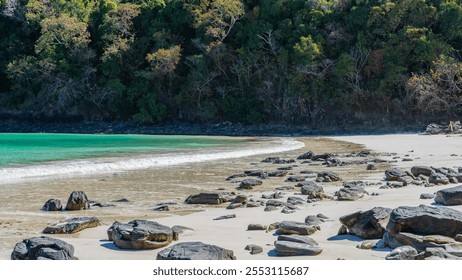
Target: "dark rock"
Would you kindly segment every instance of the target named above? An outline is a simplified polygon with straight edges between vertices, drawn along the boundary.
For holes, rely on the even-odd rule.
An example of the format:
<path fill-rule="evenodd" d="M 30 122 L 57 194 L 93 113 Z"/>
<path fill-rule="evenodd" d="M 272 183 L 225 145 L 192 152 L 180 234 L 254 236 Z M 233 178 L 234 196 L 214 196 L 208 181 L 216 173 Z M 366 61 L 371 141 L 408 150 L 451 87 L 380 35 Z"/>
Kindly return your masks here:
<path fill-rule="evenodd" d="M 266 231 L 271 231 L 277 229 L 279 229 L 279 226 L 280 222 L 277 222 L 273 223 L 268 226 L 268 230 Z"/>
<path fill-rule="evenodd" d="M 300 197 L 291 196 L 287 198 L 287 203 L 290 204 L 296 205 L 300 205 L 305 203 L 305 200 L 304 199 Z"/>
<path fill-rule="evenodd" d="M 214 245 L 207 244 L 200 242 L 181 242 L 183 243 L 178 243 L 161 251 L 157 255 L 156 260 L 235 260 L 236 258 L 232 250 L 225 249 Z"/>
<path fill-rule="evenodd" d="M 169 206 L 166 204 L 163 204 L 155 206 L 152 210 L 155 211 L 170 211 Z"/>
<path fill-rule="evenodd" d="M 359 199 L 363 197 L 367 193 L 363 187 L 359 184 L 351 183 L 346 183 L 343 188 L 336 192 L 336 195 L 338 200 L 347 201 L 354 201 Z"/>
<path fill-rule="evenodd" d="M 377 166 L 376 168 L 375 164 L 368 164 L 366 169 L 369 170 L 377 170 Z"/>
<path fill-rule="evenodd" d="M 271 177 L 283 177 L 287 175 L 288 173 L 289 172 L 282 170 L 277 171 L 268 173 L 268 176 Z"/>
<path fill-rule="evenodd" d="M 434 184 L 441 184 L 446 185 L 444 184 L 449 184 L 449 179 L 444 174 L 438 173 L 432 173 L 430 177 L 429 178 L 429 183 Z"/>
<path fill-rule="evenodd" d="M 296 161 L 293 159 L 287 159 L 289 160 L 282 159 L 278 159 L 274 161 L 273 164 L 286 164 L 293 163 Z"/>
<path fill-rule="evenodd" d="M 314 215 L 310 215 L 305 218 L 305 224 L 312 226 L 316 226 L 321 224 L 322 222 L 323 224 L 323 220 L 320 218 Z"/>
<path fill-rule="evenodd" d="M 331 182 L 340 181 L 341 179 L 341 178 L 337 173 L 330 171 L 322 171 L 324 172 L 320 172 L 317 174 L 317 178 L 316 181 L 321 182 Z"/>
<path fill-rule="evenodd" d="M 434 199 L 436 195 L 434 194 L 428 193 L 424 193 L 420 195 L 420 199 Z"/>
<path fill-rule="evenodd" d="M 312 160 L 314 161 L 319 160 L 327 160 L 333 157 L 333 154 L 327 153 L 323 153 L 325 154 L 313 155 L 311 159 Z"/>
<path fill-rule="evenodd" d="M 245 204 L 237 203 L 232 203 L 225 208 L 229 210 L 240 208 L 245 206 Z"/>
<path fill-rule="evenodd" d="M 291 186 L 283 186 L 281 187 L 276 187 L 275 190 L 283 191 L 286 190 L 292 190 L 295 188 Z"/>
<path fill-rule="evenodd" d="M 308 199 L 321 199 L 325 198 L 325 194 L 323 188 L 319 186 L 314 182 L 310 181 L 309 181 L 296 185 L 301 187 L 301 193 L 304 195 L 308 195 Z"/>
<path fill-rule="evenodd" d="M 306 235 L 310 235 L 319 230 L 319 226 L 311 226 L 304 223 L 302 223 L 291 221 L 281 221 L 279 225 L 279 230 L 278 228 L 279 234 L 285 235 L 283 234 L 291 234 Z"/>
<path fill-rule="evenodd" d="M 327 220 L 330 218 L 320 213 L 316 215 L 317 217 L 321 219 Z"/>
<path fill-rule="evenodd" d="M 340 217 L 339 219 L 347 233 L 355 235 L 365 239 L 375 239 L 382 238 L 385 231 L 385 226 L 387 223 L 391 213 L 393 209 L 381 207 L 375 207 L 367 211 L 360 211 L 347 215 Z"/>
<path fill-rule="evenodd" d="M 402 245 L 412 245 L 418 250 L 424 250 L 426 245 L 419 246 L 425 238 L 418 236 L 439 235 L 453 238 L 462 232 L 462 212 L 452 209 L 444 207 L 434 207 L 423 205 L 416 207 L 402 206 L 393 210 L 386 228 L 387 230 L 384 239 L 388 246 L 392 248 L 398 247 Z"/>
<path fill-rule="evenodd" d="M 212 219 L 215 220 L 222 220 L 227 219 L 236 218 L 236 215 L 234 214 L 229 214 L 231 215 L 226 215 L 220 216 L 216 218 Z"/>
<path fill-rule="evenodd" d="M 436 247 L 428 247 L 422 252 L 415 256 L 415 260 L 443 260 L 447 259 L 452 260 L 459 260 L 462 258 L 453 255 L 449 253 L 444 248 Z"/>
<path fill-rule="evenodd" d="M 312 238 L 308 236 L 292 235 L 279 235 L 277 240 L 280 241 L 287 241 L 292 242 L 305 244 L 313 246 L 318 246 L 319 244 Z"/>
<path fill-rule="evenodd" d="M 278 211 L 280 208 L 278 206 L 268 205 L 267 205 L 264 210 L 265 212 Z"/>
<path fill-rule="evenodd" d="M 190 195 L 185 201 L 185 203 L 190 204 L 207 204 L 216 205 L 221 204 L 227 201 L 222 194 L 214 193 L 199 193 L 201 194 L 194 195 Z"/>
<path fill-rule="evenodd" d="M 281 201 L 275 200 L 269 200 L 266 202 L 266 206 L 273 206 L 280 207 L 285 205 L 285 203 Z"/>
<path fill-rule="evenodd" d="M 274 192 L 276 193 L 268 194 L 262 194 L 262 198 L 265 199 L 279 199 L 284 197 L 284 195 L 280 192 Z"/>
<path fill-rule="evenodd" d="M 70 211 L 81 210 L 85 210 L 90 208 L 90 204 L 87 195 L 82 191 L 76 191 L 72 192 L 67 202 L 67 204 L 65 210 Z"/>
<path fill-rule="evenodd" d="M 33 237 L 28 239 L 24 239 L 23 241 L 16 244 L 12 253 L 11 254 L 11 259 L 14 260 L 69 260 L 78 259 L 74 255 L 74 247 L 70 244 L 58 239 L 47 237 Z"/>
<path fill-rule="evenodd" d="M 244 171 L 244 175 L 245 174 L 248 176 L 255 176 L 259 177 L 260 176 L 264 176 L 266 173 L 262 170 L 246 170 L 248 171 Z"/>
<path fill-rule="evenodd" d="M 399 169 L 393 168 L 394 169 L 389 169 L 385 170 L 385 176 L 387 181 L 398 181 L 399 178 L 407 175 L 406 172 L 403 171 Z"/>
<path fill-rule="evenodd" d="M 356 248 L 366 250 L 372 249 L 372 248 L 376 247 L 376 243 L 378 242 L 367 240 L 365 241 L 364 241 L 360 244 L 356 246 Z"/>
<path fill-rule="evenodd" d="M 258 186 L 263 184 L 264 183 L 260 180 L 254 179 L 244 179 L 240 184 L 238 189 L 253 189 L 254 186 Z"/>
<path fill-rule="evenodd" d="M 130 201 L 129 200 L 125 198 L 120 199 L 111 201 L 112 202 L 122 203 L 126 203 Z"/>
<path fill-rule="evenodd" d="M 247 175 L 248 174 L 241 173 L 239 174 L 234 174 L 230 176 L 225 179 L 226 181 L 230 181 L 234 179 L 239 178 L 246 177 Z"/>
<path fill-rule="evenodd" d="M 245 246 L 245 250 L 251 251 L 250 252 L 250 254 L 253 255 L 258 254 L 263 252 L 263 248 L 260 246 L 252 244 Z"/>
<path fill-rule="evenodd" d="M 91 228 L 96 227 L 100 225 L 100 220 L 95 217 L 80 217 L 68 219 L 62 222 L 46 227 L 43 231 L 43 233 L 48 234 L 72 234 L 83 230 L 87 228 Z"/>
<path fill-rule="evenodd" d="M 437 191 L 435 199 L 435 202 L 448 206 L 453 205 L 462 205 L 462 185 L 454 187 L 445 189 Z"/>
<path fill-rule="evenodd" d="M 251 231 L 258 230 L 267 230 L 267 226 L 259 224 L 249 224 L 247 230 Z"/>
<path fill-rule="evenodd" d="M 244 195 L 237 195 L 232 201 L 232 203 L 235 203 L 246 204 L 248 200 L 248 197 Z"/>
<path fill-rule="evenodd" d="M 430 176 L 433 172 L 433 171 L 431 167 L 425 166 L 413 166 L 411 169 L 411 173 L 416 177 L 421 176 L 419 175 Z"/>
<path fill-rule="evenodd" d="M 297 157 L 298 160 L 303 160 L 310 159 L 316 154 L 312 151 L 307 151 L 309 152 L 306 152 L 303 154 Z"/>
<path fill-rule="evenodd" d="M 313 246 L 308 244 L 286 241 L 279 241 L 279 240 L 274 243 L 276 251 L 278 256 L 313 256 L 318 255 L 322 252 L 322 248 L 318 246 Z"/>
<path fill-rule="evenodd" d="M 410 246 L 401 246 L 396 248 L 385 257 L 386 260 L 414 260 L 417 255 L 418 255 L 418 251 L 414 248 Z"/>
<path fill-rule="evenodd" d="M 60 200 L 58 199 L 50 199 L 43 205 L 42 210 L 47 211 L 61 211 L 62 209 L 62 205 Z"/>
<path fill-rule="evenodd" d="M 248 202 L 246 205 L 246 207 L 250 208 L 259 207 L 262 205 L 258 202 Z"/>
<path fill-rule="evenodd" d="M 90 205 L 93 207 L 98 207 L 102 208 L 115 207 L 116 205 L 108 203 L 105 203 L 97 202 Z"/>
<path fill-rule="evenodd" d="M 284 166 L 286 167 L 281 167 L 277 168 L 277 170 L 284 171 L 288 171 L 293 170 L 293 167 L 291 166 Z"/>
<path fill-rule="evenodd" d="M 261 161 L 264 163 L 272 163 L 279 160 L 281 158 L 277 157 L 269 157 Z"/>
<path fill-rule="evenodd" d="M 305 176 L 296 175 L 288 177 L 285 181 L 288 182 L 302 182 L 306 180 L 306 177 Z"/>
<path fill-rule="evenodd" d="M 122 249 L 132 249 L 136 250 L 147 249 L 155 249 L 167 246 L 175 239 L 178 239 L 174 235 L 173 230 L 169 227 L 154 222 L 143 220 L 134 220 L 126 224 L 118 223 L 114 223 L 111 227 L 112 240 L 116 246 Z"/>
<path fill-rule="evenodd" d="M 296 209 L 294 209 L 290 207 L 287 206 L 285 207 L 281 210 L 281 213 L 286 214 L 291 214 L 296 212 Z"/>

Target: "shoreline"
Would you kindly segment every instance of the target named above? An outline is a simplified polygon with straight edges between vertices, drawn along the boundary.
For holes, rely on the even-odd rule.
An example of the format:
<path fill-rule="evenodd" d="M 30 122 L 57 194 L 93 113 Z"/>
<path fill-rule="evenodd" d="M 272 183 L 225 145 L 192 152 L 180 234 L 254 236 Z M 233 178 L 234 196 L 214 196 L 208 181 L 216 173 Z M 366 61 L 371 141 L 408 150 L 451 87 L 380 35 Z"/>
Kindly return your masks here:
<path fill-rule="evenodd" d="M 372 183 L 366 188 L 369 193 L 377 193 L 377 196 L 368 195 L 356 201 L 326 200 L 300 206 L 296 213 L 284 214 L 279 211 L 265 212 L 262 207 L 252 208 L 225 209 L 227 204 L 218 206 L 184 205 L 183 201 L 188 195 L 205 191 L 214 192 L 218 191 L 242 193 L 256 200 L 261 200 L 261 195 L 275 193 L 275 187 L 293 184 L 280 179 L 269 179 L 264 181 L 262 186 L 250 191 L 236 191 L 236 184 L 224 181 L 227 176 L 250 169 L 276 170 L 276 166 L 259 162 L 265 157 L 256 155 L 238 159 L 224 160 L 162 169 L 136 172 L 129 172 L 115 176 L 101 176 L 90 179 L 75 179 L 58 182 L 38 183 L 33 187 L 39 189 L 43 186 L 47 186 L 55 196 L 58 189 L 62 198 L 77 188 L 83 188 L 89 196 L 105 201 L 124 195 L 134 201 L 131 205 L 102 209 L 95 208 L 77 213 L 48 213 L 37 210 L 44 202 L 47 194 L 42 190 L 28 194 L 29 199 L 34 198 L 34 202 L 21 212 L 39 213 L 45 217 L 36 217 L 35 231 L 17 231 L 0 230 L 3 236 L 15 236 L 6 243 L 2 242 L 0 253 L 0 259 L 8 259 L 12 249 L 13 238 L 18 242 L 24 238 L 41 235 L 39 229 L 44 227 L 43 223 L 51 224 L 72 216 L 85 216 L 96 215 L 102 219 L 102 225 L 96 228 L 88 229 L 76 234 L 52 236 L 63 240 L 75 246 L 77 258 L 93 260 L 100 259 L 110 260 L 153 259 L 161 249 L 140 251 L 121 250 L 106 240 L 106 230 L 115 219 L 125 222 L 137 218 L 152 220 L 168 226 L 181 225 L 195 229 L 182 234 L 177 242 L 200 241 L 233 250 L 237 259 L 260 260 L 264 259 L 283 260 L 334 260 L 339 258 L 357 260 L 382 260 L 392 249 L 380 249 L 366 250 L 355 248 L 364 240 L 351 235 L 336 235 L 340 227 L 338 217 L 360 210 L 368 210 L 375 206 L 396 207 L 405 205 L 414 206 L 421 204 L 431 205 L 432 201 L 419 199 L 419 195 L 424 192 L 433 192 L 450 186 L 437 186 L 430 188 L 411 186 L 399 189 L 379 189 L 383 182 L 383 171 L 391 165 L 402 166 L 416 165 L 425 163 L 439 167 L 459 162 L 460 157 L 451 157 L 449 147 L 460 147 L 459 139 L 442 136 L 429 136 L 407 135 L 408 140 L 417 139 L 413 147 L 412 162 L 397 161 L 392 163 L 377 164 L 378 170 L 367 172 L 365 165 L 330 168 L 320 165 L 304 165 L 298 162 L 292 173 L 297 174 L 302 170 L 332 170 L 339 173 L 344 180 L 366 180 Z M 320 230 L 310 236 L 318 242 L 323 251 L 319 256 L 275 257 L 273 243 L 276 238 L 275 232 L 255 231 L 246 230 L 247 225 L 251 223 L 269 224 L 275 222 L 286 220 L 302 222 L 307 215 L 315 215 L 320 212 L 330 218 L 328 222 L 323 223 Z M 310 149 L 318 153 L 327 152 L 345 154 L 367 148 L 376 151 L 378 157 L 392 160 L 396 156 L 403 157 L 410 149 L 402 143 L 403 135 L 387 135 L 383 136 L 364 136 L 362 143 L 357 139 L 345 137 L 341 139 L 323 138 L 301 138 L 305 143 L 305 148 L 274 154 L 286 158 L 294 158 Z M 150 211 L 154 204 L 163 201 L 174 201 L 178 203 L 169 214 Z M 263 254 L 251 255 L 243 248 L 249 244 L 256 244 L 263 247 Z M 341 183 L 321 183 L 327 194 L 332 194 L 340 188 Z M 417 148 L 429 140 L 430 146 L 434 146 L 433 157 L 429 156 L 430 151 Z M 216 221 L 212 219 L 226 214 L 237 214 L 235 219 Z M 26 214 L 23 221 L 13 222 L 10 228 L 15 229 L 31 220 Z M 384 154 L 376 148 L 399 150 L 396 155 Z M 284 196 L 283 200 L 292 195 L 294 191 L 283 191 Z M 10 211 L 10 220 L 15 219 L 16 211 Z M 141 192 L 138 197 L 145 201 L 136 201 L 135 193 Z M 462 210 L 461 206 L 453 206 L 454 209 Z M 5 225 L 5 221 L 0 220 L 0 224 Z M 434 159 L 433 164 L 426 160 Z M 348 139 L 352 142 L 343 142 Z"/>

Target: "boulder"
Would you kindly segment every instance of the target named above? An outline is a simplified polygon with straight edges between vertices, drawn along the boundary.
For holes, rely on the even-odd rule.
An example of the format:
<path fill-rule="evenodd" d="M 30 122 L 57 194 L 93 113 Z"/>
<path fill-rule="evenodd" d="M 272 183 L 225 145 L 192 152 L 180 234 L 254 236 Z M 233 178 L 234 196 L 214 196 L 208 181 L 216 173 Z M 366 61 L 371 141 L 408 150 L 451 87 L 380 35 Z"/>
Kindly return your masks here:
<path fill-rule="evenodd" d="M 278 157 L 268 157 L 261 161 L 263 163 L 272 163 L 279 160 L 281 159 Z"/>
<path fill-rule="evenodd" d="M 181 242 L 183 243 L 178 243 L 161 251 L 157 254 L 156 260 L 235 260 L 236 258 L 232 250 L 225 249 L 214 245 L 207 244 L 200 242 Z"/>
<path fill-rule="evenodd" d="M 396 168 L 391 168 L 393 169 L 389 169 L 385 170 L 385 176 L 387 181 L 398 181 L 399 178 L 407 175 L 406 172 L 405 172 L 401 170 Z"/>
<path fill-rule="evenodd" d="M 297 184 L 297 187 L 301 187 L 301 193 L 304 195 L 308 195 L 308 198 L 322 198 L 324 194 L 324 191 L 322 187 L 318 186 L 315 182 L 311 181 L 307 181 L 302 183 Z"/>
<path fill-rule="evenodd" d="M 341 177 L 336 173 L 332 171 L 321 171 L 323 172 L 319 172 L 317 175 L 316 181 L 321 182 L 331 182 L 340 181 L 341 179 Z"/>
<path fill-rule="evenodd" d="M 306 176 L 296 175 L 288 177 L 285 181 L 288 182 L 302 182 L 306 180 Z"/>
<path fill-rule="evenodd" d="M 203 204 L 218 205 L 223 203 L 227 201 L 227 200 L 222 194 L 216 193 L 201 193 L 194 195 L 190 195 L 185 201 L 185 203 L 190 204 Z"/>
<path fill-rule="evenodd" d="M 315 157 L 315 153 L 313 151 L 309 151 L 307 152 L 306 152 L 303 154 L 297 157 L 298 160 L 302 160 L 311 159 L 314 155 Z"/>
<path fill-rule="evenodd" d="M 436 184 L 436 185 L 440 184 L 444 185 L 449 184 L 449 179 L 446 175 L 439 173 L 432 173 L 430 177 L 429 178 L 428 182 L 432 184 Z"/>
<path fill-rule="evenodd" d="M 244 174 L 247 176 L 252 176 L 259 177 L 267 175 L 265 174 L 267 173 L 262 170 L 258 170 L 260 169 L 256 170 L 248 170 L 244 171 Z"/>
<path fill-rule="evenodd" d="M 401 246 L 396 248 L 385 257 L 386 260 L 414 260 L 418 253 L 416 249 L 410 246 L 406 245 L 407 246 Z"/>
<path fill-rule="evenodd" d="M 377 170 L 377 169 L 376 165 L 371 163 L 372 164 L 368 164 L 366 170 Z"/>
<path fill-rule="evenodd" d="M 61 211 L 62 209 L 62 205 L 60 200 L 58 199 L 50 199 L 43 205 L 42 210 L 47 211 Z"/>
<path fill-rule="evenodd" d="M 328 153 L 322 153 L 324 154 L 314 155 L 310 159 L 314 161 L 319 160 L 327 160 L 333 157 L 335 155 Z"/>
<path fill-rule="evenodd" d="M 390 219 L 387 225 L 387 230 L 383 237 L 384 241 L 389 247 L 394 248 L 404 245 L 410 245 L 419 251 L 423 251 L 428 247 L 440 247 L 449 248 L 457 251 L 460 243 L 455 240 L 456 236 L 462 232 L 462 212 L 452 209 L 444 207 L 434 207 L 423 205 L 415 207 L 403 206 L 393 210 L 390 216 Z"/>
<path fill-rule="evenodd" d="M 313 226 L 321 225 L 319 224 L 323 223 L 323 219 L 318 217 L 319 216 L 311 215 L 310 215 L 305 218 L 305 224 Z"/>
<path fill-rule="evenodd" d="M 291 234 L 306 235 L 310 235 L 319 230 L 319 226 L 313 226 L 302 223 L 291 221 L 283 221 L 279 223 L 279 234 Z"/>
<path fill-rule="evenodd" d="M 252 187 L 258 186 L 263 184 L 264 183 L 260 180 L 256 179 L 244 179 L 240 184 L 238 188 L 239 189 L 248 189 L 250 190 L 254 188 Z"/>
<path fill-rule="evenodd" d="M 338 200 L 347 201 L 353 201 L 357 200 L 361 198 L 366 194 L 367 194 L 366 190 L 363 188 L 361 184 L 356 184 L 356 182 L 347 182 L 349 183 L 345 183 L 343 188 L 336 192 L 336 195 Z"/>
<path fill-rule="evenodd" d="M 425 166 L 414 166 L 411 168 L 411 172 L 413 176 L 417 177 L 421 175 L 427 176 L 428 177 L 433 173 L 433 169 L 431 167 Z"/>
<path fill-rule="evenodd" d="M 420 199 L 434 199 L 436 197 L 435 194 L 429 193 L 423 193 L 420 195 Z"/>
<path fill-rule="evenodd" d="M 339 232 L 339 234 L 352 234 L 360 237 L 364 239 L 377 239 L 382 238 L 392 209 L 388 208 L 380 207 L 375 207 L 367 211 L 360 211 L 347 215 L 340 217 L 339 219 L 343 226 Z"/>
<path fill-rule="evenodd" d="M 16 244 L 12 253 L 11 254 L 11 259 L 14 260 L 69 260 L 78 259 L 74 255 L 74 247 L 70 244 L 58 239 L 47 237 L 33 237 L 28 239 L 24 239 L 23 241 Z"/>
<path fill-rule="evenodd" d="M 435 199 L 435 203 L 436 202 L 440 204 L 448 206 L 451 205 L 462 205 L 462 185 L 454 187 L 445 189 L 437 191 Z"/>
<path fill-rule="evenodd" d="M 277 240 L 280 241 L 287 241 L 292 242 L 305 244 L 313 246 L 318 246 L 318 243 L 312 238 L 308 236 L 292 235 L 279 235 Z"/>
<path fill-rule="evenodd" d="M 171 228 L 151 221 L 141 220 L 134 220 L 126 224 L 118 223 L 114 223 L 111 227 L 112 240 L 116 246 L 122 249 L 132 249 L 136 250 L 147 249 L 155 249 L 167 246 L 175 239 L 177 238 Z"/>
<path fill-rule="evenodd" d="M 248 200 L 248 197 L 244 195 L 237 195 L 232 201 L 232 203 L 235 203 L 246 204 Z"/>
<path fill-rule="evenodd" d="M 91 228 L 96 227 L 100 225 L 100 220 L 95 217 L 79 217 L 75 218 L 72 218 L 47 227 L 43 231 L 43 233 L 48 234 L 72 234 L 83 230 L 87 228 Z"/>
<path fill-rule="evenodd" d="M 304 199 L 300 197 L 291 196 L 287 198 L 287 202 L 288 204 L 297 205 L 305 204 L 305 200 Z"/>
<path fill-rule="evenodd" d="M 295 242 L 287 241 L 282 241 L 278 240 L 274 242 L 274 245 L 278 256 L 313 256 L 318 255 L 322 252 L 322 248 L 318 246 L 313 246 L 309 244 Z"/>
<path fill-rule="evenodd" d="M 452 260 L 459 260 L 462 258 L 453 255 L 451 254 L 443 248 L 435 247 L 428 247 L 422 252 L 415 256 L 415 260 L 443 260 L 447 259 Z"/>
<path fill-rule="evenodd" d="M 81 210 L 85 210 L 90 208 L 90 204 L 87 195 L 82 191 L 75 191 L 73 192 L 72 192 L 67 202 L 65 210 L 70 211 Z"/>
<path fill-rule="evenodd" d="M 151 210 L 155 211 L 162 212 L 170 211 L 168 204 L 159 204 L 161 205 L 157 205 Z"/>

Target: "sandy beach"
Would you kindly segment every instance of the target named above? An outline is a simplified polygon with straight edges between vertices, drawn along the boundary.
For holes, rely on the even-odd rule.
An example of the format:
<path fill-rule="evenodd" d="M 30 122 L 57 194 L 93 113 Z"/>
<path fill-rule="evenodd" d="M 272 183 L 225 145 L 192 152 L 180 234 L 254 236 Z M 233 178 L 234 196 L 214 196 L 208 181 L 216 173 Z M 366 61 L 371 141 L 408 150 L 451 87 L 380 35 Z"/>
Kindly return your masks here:
<path fill-rule="evenodd" d="M 303 148 L 270 154 L 224 159 L 171 166 L 161 168 L 54 180 L 43 180 L 6 186 L 0 195 L 0 259 L 9 260 L 14 244 L 26 238 L 40 235 L 44 227 L 71 217 L 94 216 L 101 220 L 101 225 L 70 235 L 49 235 L 72 244 L 75 248 L 75 256 L 82 260 L 153 260 L 161 249 L 149 250 L 119 250 L 112 242 L 107 240 L 107 230 L 114 221 L 128 222 L 134 219 L 146 219 L 168 226 L 180 225 L 194 229 L 180 234 L 179 239 L 171 244 L 187 241 L 200 241 L 232 250 L 237 259 L 260 260 L 280 258 L 286 259 L 349 260 L 383 260 L 391 248 L 361 250 L 356 247 L 365 240 L 352 235 L 338 235 L 340 217 L 361 210 L 365 211 L 377 206 L 393 208 L 404 206 L 433 205 L 434 201 L 430 199 L 424 200 L 419 198 L 421 193 L 432 193 L 458 184 L 428 187 L 412 185 L 394 189 L 380 189 L 384 184 L 384 170 L 392 166 L 408 169 L 415 165 L 455 168 L 462 166 L 462 137 L 458 136 L 403 134 L 396 135 L 317 137 L 293 139 L 305 143 Z M 226 192 L 246 195 L 254 200 L 266 201 L 261 195 L 274 193 L 276 187 L 293 186 L 297 183 L 284 181 L 292 174 L 297 175 L 306 170 L 318 172 L 326 170 L 338 172 L 343 181 L 362 180 L 369 182 L 365 189 L 369 194 L 355 201 L 324 200 L 298 205 L 298 210 L 290 214 L 281 213 L 281 209 L 269 212 L 264 211 L 265 207 L 226 209 L 229 203 L 213 206 L 184 204 L 184 200 L 190 195 L 202 192 Z M 275 222 L 288 221 L 304 222 L 306 216 L 320 213 L 330 218 L 320 225 L 321 229 L 310 235 L 323 250 L 321 254 L 314 256 L 277 257 L 273 244 L 277 237 L 276 231 L 247 231 L 248 224 L 270 225 Z M 327 167 L 320 162 L 303 163 L 301 159 L 293 163 L 281 165 L 260 162 L 267 157 L 275 156 L 285 159 L 293 159 L 310 150 L 318 154 L 327 153 L 338 154 L 340 159 L 353 160 L 347 156 L 365 150 L 371 150 L 371 157 L 385 160 L 381 163 L 376 163 L 377 170 L 366 170 L 367 164 L 350 164 L 343 166 Z M 93 207 L 89 210 L 68 212 L 47 212 L 39 210 L 47 199 L 56 197 L 65 202 L 70 193 L 75 190 L 85 191 L 90 200 L 107 203 L 126 197 L 129 203 L 113 203 L 115 207 Z M 285 178 L 273 177 L 263 180 L 263 184 L 251 190 L 235 190 L 239 183 L 224 180 L 231 175 L 241 173 L 245 170 L 261 169 L 270 173 L 280 167 L 289 165 L 294 167 Z M 324 188 L 326 194 L 333 196 L 342 186 L 342 182 L 317 183 Z M 169 212 L 158 212 L 151 210 L 155 205 L 163 202 L 174 202 Z M 307 197 L 299 194 L 299 190 L 281 190 L 283 197 L 279 200 L 286 201 L 289 196 Z M 252 255 L 244 248 L 250 244 L 260 245 L 263 249 L 263 253 Z M 236 219 L 212 220 L 217 217 L 235 213 Z M 462 206 L 450 206 L 454 209 L 462 210 Z"/>

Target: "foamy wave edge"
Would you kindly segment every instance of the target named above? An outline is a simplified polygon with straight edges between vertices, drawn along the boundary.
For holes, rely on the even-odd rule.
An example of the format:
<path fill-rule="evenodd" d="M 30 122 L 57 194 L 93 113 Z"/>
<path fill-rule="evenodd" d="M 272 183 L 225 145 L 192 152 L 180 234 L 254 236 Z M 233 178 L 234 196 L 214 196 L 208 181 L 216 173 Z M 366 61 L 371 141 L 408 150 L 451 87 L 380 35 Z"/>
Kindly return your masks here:
<path fill-rule="evenodd" d="M 218 150 L 206 151 L 202 153 L 179 153 L 155 154 L 147 156 L 128 156 L 130 157 L 79 160 L 56 162 L 29 166 L 0 168 L 0 185 L 5 184 L 16 183 L 24 181 L 66 177 L 90 175 L 139 170 L 152 168 L 203 162 L 218 160 L 238 158 L 262 154 L 260 155 L 282 152 L 299 149 L 305 146 L 302 142 L 291 139 L 277 139 L 272 141 L 268 141 L 268 144 L 273 143 L 269 146 L 254 148 L 237 146 L 232 150 Z"/>

